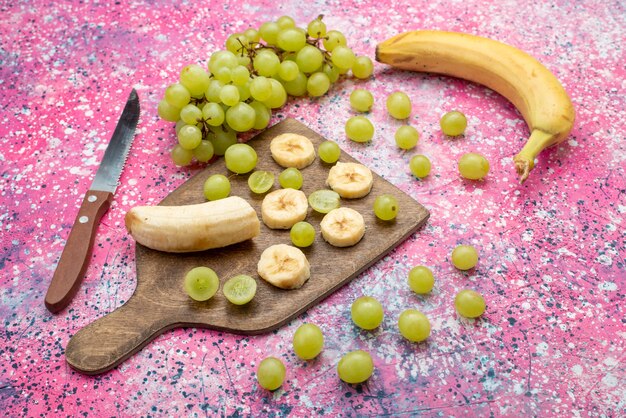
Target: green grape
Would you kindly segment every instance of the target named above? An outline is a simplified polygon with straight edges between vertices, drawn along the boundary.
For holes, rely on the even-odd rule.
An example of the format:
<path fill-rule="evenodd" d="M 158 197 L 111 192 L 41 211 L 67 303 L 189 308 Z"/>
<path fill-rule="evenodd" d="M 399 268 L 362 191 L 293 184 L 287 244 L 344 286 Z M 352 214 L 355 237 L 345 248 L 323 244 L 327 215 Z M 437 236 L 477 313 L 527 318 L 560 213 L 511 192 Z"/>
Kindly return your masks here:
<path fill-rule="evenodd" d="M 196 106 L 192 104 L 188 104 L 181 109 L 180 113 L 180 117 L 185 123 L 190 125 L 194 125 L 201 121 L 202 117 L 202 111 Z"/>
<path fill-rule="evenodd" d="M 326 36 L 323 41 L 323 45 L 327 52 L 331 52 L 338 46 L 346 46 L 347 44 L 346 39 L 341 32 L 334 30 L 326 32 Z"/>
<path fill-rule="evenodd" d="M 467 289 L 465 289 L 458 292 L 455 298 L 455 306 L 458 313 L 462 316 L 468 318 L 476 318 L 482 315 L 486 308 L 485 300 L 481 294 L 475 291 Z"/>
<path fill-rule="evenodd" d="M 370 77 L 373 73 L 373 68 L 374 68 L 372 60 L 366 56 L 357 56 L 351 68 L 353 74 L 356 78 L 361 79 L 366 79 Z"/>
<path fill-rule="evenodd" d="M 178 120 L 175 125 L 175 131 L 177 135 L 178 133 L 182 127 L 188 125 L 182 120 Z"/>
<path fill-rule="evenodd" d="M 187 125 L 182 127 L 179 131 L 177 135 L 178 141 L 181 147 L 188 150 L 192 150 L 197 147 L 200 143 L 202 139 L 202 132 L 197 126 L 193 125 Z"/>
<path fill-rule="evenodd" d="M 278 47 L 286 51 L 298 51 L 304 47 L 306 43 L 306 36 L 302 32 L 297 29 L 292 27 L 293 28 L 289 28 L 283 29 L 278 33 L 276 42 L 277 42 Z"/>
<path fill-rule="evenodd" d="M 296 97 L 303 96 L 307 91 L 307 84 L 308 78 L 303 72 L 299 72 L 297 76 L 294 80 L 290 81 L 284 83 L 284 88 L 286 92 L 290 95 Z"/>
<path fill-rule="evenodd" d="M 370 120 L 363 116 L 356 116 L 349 118 L 345 125 L 345 131 L 348 138 L 356 142 L 366 142 L 371 140 L 374 134 L 374 126 Z"/>
<path fill-rule="evenodd" d="M 414 148 L 417 144 L 419 139 L 419 134 L 417 130 L 413 127 L 409 125 L 404 125 L 399 127 L 396 131 L 394 138 L 397 146 L 402 149 L 407 150 Z"/>
<path fill-rule="evenodd" d="M 247 101 L 250 97 L 249 84 L 244 84 L 246 85 L 238 85 L 236 86 L 238 90 L 240 99 L 241 102 Z"/>
<path fill-rule="evenodd" d="M 271 94 L 269 99 L 262 101 L 265 105 L 272 109 L 279 108 L 285 104 L 287 100 L 287 94 L 282 84 L 277 80 L 273 79 L 269 79 L 271 86 Z"/>
<path fill-rule="evenodd" d="M 421 178 L 427 177 L 429 175 L 431 168 L 431 164 L 429 159 L 423 155 L 419 154 L 412 157 L 409 164 L 410 170 L 412 174 L 416 177 Z"/>
<path fill-rule="evenodd" d="M 339 45 L 333 49 L 331 57 L 331 62 L 335 65 L 340 69 L 350 69 L 355 62 L 355 55 L 351 49 L 345 46 Z"/>
<path fill-rule="evenodd" d="M 335 83 L 339 78 L 340 74 L 340 72 L 339 68 L 331 64 L 325 63 L 322 67 L 322 71 L 328 76 L 331 83 Z"/>
<path fill-rule="evenodd" d="M 451 254 L 451 262 L 457 269 L 462 270 L 467 270 L 471 269 L 475 267 L 478 261 L 478 253 L 476 249 L 472 246 L 468 245 L 458 245 Z"/>
<path fill-rule="evenodd" d="M 307 45 L 299 50 L 296 56 L 296 62 L 300 70 L 305 73 L 309 73 L 313 72 L 319 68 L 322 64 L 324 59 L 322 52 L 316 47 L 311 45 Z"/>
<path fill-rule="evenodd" d="M 231 146 L 227 149 L 224 156 L 225 158 L 226 167 L 231 171 L 238 174 L 244 174 L 253 170 L 256 166 L 258 159 L 256 151 L 250 146 L 247 144 L 239 143 Z"/>
<path fill-rule="evenodd" d="M 395 219 L 399 210 L 399 205 L 396 198 L 392 195 L 388 194 L 378 195 L 375 201 L 373 207 L 375 214 L 378 218 L 382 220 L 387 221 Z"/>
<path fill-rule="evenodd" d="M 202 140 L 200 144 L 192 151 L 195 158 L 200 162 L 206 162 L 210 160 L 214 155 L 214 151 L 213 146 L 210 141 L 206 140 Z"/>
<path fill-rule="evenodd" d="M 281 63 L 278 71 L 278 75 L 281 79 L 285 81 L 285 82 L 294 80 L 298 75 L 299 71 L 299 67 L 295 61 L 286 60 Z"/>
<path fill-rule="evenodd" d="M 288 16 L 282 16 L 277 19 L 276 23 L 277 23 L 280 29 L 294 28 L 296 25 L 294 19 Z"/>
<path fill-rule="evenodd" d="M 403 337 L 413 342 L 421 342 L 429 337 L 431 329 L 430 322 L 426 316 L 418 310 L 414 309 L 407 309 L 400 314 L 398 321 L 398 327 Z"/>
<path fill-rule="evenodd" d="M 170 154 L 173 161 L 176 165 L 181 166 L 186 166 L 190 164 L 192 160 L 193 156 L 193 152 L 189 150 L 185 149 L 178 144 L 173 147 Z"/>
<path fill-rule="evenodd" d="M 192 64 L 182 68 L 180 75 L 180 82 L 189 92 L 192 97 L 201 97 L 205 92 L 208 86 L 210 80 L 209 75 L 200 65 Z"/>
<path fill-rule="evenodd" d="M 357 350 L 345 354 L 338 363 L 337 370 L 339 378 L 343 381 L 350 384 L 356 384 L 364 382 L 372 375 L 374 367 L 372 359 L 369 353 L 361 350 Z"/>
<path fill-rule="evenodd" d="M 428 267 L 424 266 L 416 266 L 409 271 L 408 278 L 408 282 L 409 286 L 415 293 L 420 294 L 425 294 L 429 293 L 432 289 L 434 285 L 434 277 L 432 271 Z"/>
<path fill-rule="evenodd" d="M 246 37 L 244 33 L 236 33 L 229 36 L 225 42 L 225 46 L 227 50 L 235 54 L 240 54 L 244 53 L 246 49 L 250 46 L 250 40 Z"/>
<path fill-rule="evenodd" d="M 244 33 L 245 37 L 251 42 L 258 43 L 260 39 L 260 34 L 256 29 L 252 28 L 248 28 Z"/>
<path fill-rule="evenodd" d="M 215 174 L 217 175 L 212 175 L 206 179 L 203 185 L 203 192 L 205 197 L 208 201 L 212 201 L 221 199 L 225 198 L 229 196 L 231 191 L 231 187 L 229 179 L 223 175 Z"/>
<path fill-rule="evenodd" d="M 256 120 L 256 113 L 253 107 L 246 103 L 242 102 L 239 102 L 228 109 L 225 117 L 226 121 L 230 128 L 238 132 L 247 132 L 253 128 Z"/>
<path fill-rule="evenodd" d="M 321 160 L 326 163 L 331 164 L 337 162 L 340 157 L 341 153 L 340 148 L 336 142 L 332 141 L 324 141 L 319 145 L 318 150 L 318 154 Z"/>
<path fill-rule="evenodd" d="M 351 316 L 354 323 L 361 328 L 367 330 L 372 330 L 378 327 L 382 322 L 384 315 L 382 306 L 378 300 L 372 297 L 366 296 L 362 296 L 355 300 L 351 306 Z"/>
<path fill-rule="evenodd" d="M 225 115 L 224 111 L 220 105 L 213 102 L 209 102 L 203 107 L 202 112 L 202 118 L 208 125 L 213 126 L 217 126 L 221 125 L 224 121 Z"/>
<path fill-rule="evenodd" d="M 325 23 L 320 18 L 316 18 L 318 19 L 313 20 L 308 24 L 307 28 L 307 32 L 310 37 L 315 38 L 323 38 L 326 34 L 326 27 Z"/>
<path fill-rule="evenodd" d="M 249 69 L 242 65 L 238 65 L 238 66 L 231 70 L 231 78 L 234 85 L 240 86 L 245 85 L 250 79 L 250 74 Z"/>
<path fill-rule="evenodd" d="M 296 355 L 303 360 L 309 360 L 318 356 L 323 349 L 324 341 L 323 333 L 317 325 L 310 323 L 305 323 L 298 327 L 293 337 L 293 348 Z"/>
<path fill-rule="evenodd" d="M 297 168 L 292 167 L 284 169 L 279 176 L 279 182 L 282 188 L 290 188 L 298 190 L 302 187 L 303 181 L 303 176 L 301 172 Z"/>
<path fill-rule="evenodd" d="M 278 389 L 282 384 L 285 378 L 286 372 L 284 364 L 278 359 L 274 357 L 267 357 L 260 362 L 257 371 L 257 379 L 260 386 L 265 389 L 272 391 Z"/>
<path fill-rule="evenodd" d="M 273 22 L 265 22 L 260 26 L 259 30 L 259 34 L 262 39 L 266 41 L 267 44 L 271 45 L 276 44 L 276 39 L 279 32 L 280 28 L 277 23 Z"/>
<path fill-rule="evenodd" d="M 250 94 L 255 100 L 262 101 L 268 100 L 270 98 L 272 91 L 272 84 L 268 78 L 262 76 L 258 76 L 253 78 L 249 86 Z"/>
<path fill-rule="evenodd" d="M 197 301 L 206 301 L 215 295 L 219 287 L 219 279 L 215 271 L 207 267 L 196 267 L 187 272 L 184 278 L 184 289 L 191 298 Z"/>
<path fill-rule="evenodd" d="M 340 207 L 340 198 L 339 194 L 331 190 L 326 189 L 322 189 L 313 192 L 309 195 L 308 200 L 310 206 L 316 211 L 320 213 L 325 214 L 336 208 Z"/>
<path fill-rule="evenodd" d="M 232 85 L 225 85 L 220 91 L 220 101 L 228 106 L 233 106 L 240 101 L 240 96 L 239 91 L 236 86 Z"/>
<path fill-rule="evenodd" d="M 350 96 L 350 104 L 353 109 L 360 112 L 366 112 L 370 111 L 373 105 L 374 99 L 372 93 L 367 90 L 363 89 L 355 89 Z"/>
<path fill-rule="evenodd" d="M 452 111 L 443 115 L 440 121 L 440 125 L 443 133 L 448 136 L 458 136 L 463 134 L 467 126 L 467 122 L 466 118 L 464 114 L 458 111 Z"/>
<path fill-rule="evenodd" d="M 172 122 L 178 122 L 180 115 L 180 108 L 176 108 L 171 105 L 164 99 L 159 102 L 158 107 L 158 114 L 161 119 Z M 305 85 L 306 88 L 306 82 Z"/>
<path fill-rule="evenodd" d="M 251 58 L 247 55 L 243 55 L 245 56 L 237 56 L 238 64 L 247 68 L 250 68 L 251 60 Z"/>
<path fill-rule="evenodd" d="M 391 116 L 397 119 L 405 119 L 409 117 L 411 112 L 411 102 L 408 96 L 404 92 L 396 91 L 389 95 L 386 102 L 386 106 L 388 111 Z"/>
<path fill-rule="evenodd" d="M 218 51 L 212 54 L 209 60 L 208 66 L 209 70 L 214 75 L 218 69 L 222 67 L 232 69 L 239 65 L 239 61 L 237 56 L 233 52 L 226 50 L 221 50 L 223 51 Z"/>
<path fill-rule="evenodd" d="M 275 178 L 274 174 L 268 171 L 254 171 L 248 178 L 248 185 L 251 191 L 258 194 L 262 194 L 268 191 L 273 187 Z"/>
<path fill-rule="evenodd" d="M 304 221 L 300 221 L 295 224 L 291 227 L 290 233 L 290 237 L 293 244 L 298 247 L 308 247 L 314 243 L 315 237 L 315 230 L 313 226 L 309 223 Z"/>
<path fill-rule="evenodd" d="M 254 101 L 249 104 L 255 110 L 255 120 L 253 128 L 257 130 L 261 130 L 267 127 L 271 118 L 271 110 L 264 104 L 258 101 Z"/>
<path fill-rule="evenodd" d="M 214 79 L 216 79 L 225 84 L 227 84 L 231 82 L 232 78 L 232 71 L 230 68 L 224 67 L 219 67 L 213 74 Z"/>
<path fill-rule="evenodd" d="M 225 129 L 227 130 L 217 128 L 211 140 L 214 147 L 214 151 L 215 155 L 221 156 L 225 154 L 226 150 L 232 145 L 237 143 L 237 137 L 235 131 L 229 129 Z"/>
<path fill-rule="evenodd" d="M 257 288 L 257 282 L 250 276 L 241 274 L 228 279 L 224 284 L 222 291 L 225 297 L 232 303 L 236 305 L 243 305 L 249 303 L 255 296 Z"/>
<path fill-rule="evenodd" d="M 205 98 L 210 102 L 219 103 L 221 102 L 220 95 L 221 90 L 225 84 L 218 80 L 212 79 L 210 82 L 208 87 L 205 93 Z"/>
<path fill-rule="evenodd" d="M 280 66 L 280 61 L 277 55 L 272 50 L 264 49 L 257 53 L 253 60 L 253 66 L 259 75 L 267 77 L 270 77 L 277 73 Z"/>
<path fill-rule="evenodd" d="M 314 97 L 318 97 L 323 95 L 329 90 L 330 86 L 330 81 L 328 77 L 325 73 L 321 72 L 315 72 L 308 78 L 307 85 L 307 91 L 310 96 Z"/>
<path fill-rule="evenodd" d="M 186 87 L 179 83 L 175 83 L 177 84 L 172 84 L 166 88 L 164 97 L 167 102 L 173 107 L 181 109 L 182 108 L 189 103 L 191 96 L 190 92 L 188 91 Z"/>
<path fill-rule="evenodd" d="M 476 153 L 466 153 L 458 160 L 458 169 L 462 177 L 473 180 L 478 180 L 484 178 L 488 174 L 490 167 L 488 160 L 480 154 Z"/>

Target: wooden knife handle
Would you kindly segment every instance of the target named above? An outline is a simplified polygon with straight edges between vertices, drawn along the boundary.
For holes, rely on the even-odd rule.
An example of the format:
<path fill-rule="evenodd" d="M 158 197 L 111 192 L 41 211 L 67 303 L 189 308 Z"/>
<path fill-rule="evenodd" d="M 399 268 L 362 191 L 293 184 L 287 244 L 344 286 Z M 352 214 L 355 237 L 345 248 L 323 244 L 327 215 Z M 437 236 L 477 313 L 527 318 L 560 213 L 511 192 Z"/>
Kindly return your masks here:
<path fill-rule="evenodd" d="M 80 287 L 92 250 L 96 230 L 101 218 L 110 206 L 113 196 L 110 192 L 90 190 L 85 196 L 68 238 L 45 298 L 45 304 L 48 310 L 53 313 L 59 312 L 69 304 Z"/>

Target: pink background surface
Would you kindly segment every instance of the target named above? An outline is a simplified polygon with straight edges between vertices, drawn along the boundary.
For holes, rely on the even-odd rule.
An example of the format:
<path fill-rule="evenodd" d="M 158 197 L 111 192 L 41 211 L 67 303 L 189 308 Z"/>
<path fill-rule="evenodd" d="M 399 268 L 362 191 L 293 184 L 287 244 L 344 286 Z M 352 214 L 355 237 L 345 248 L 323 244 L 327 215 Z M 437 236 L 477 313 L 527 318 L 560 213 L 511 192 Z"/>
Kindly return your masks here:
<path fill-rule="evenodd" d="M 0 409 L 12 416 L 207 416 L 212 415 L 329 416 L 617 416 L 626 414 L 624 345 L 626 334 L 624 310 L 626 181 L 624 170 L 626 157 L 625 10 L 623 2 L 598 0 L 576 1 L 339 1 L 273 2 L 262 0 L 247 5 L 239 2 L 43 2 L 0 2 L 0 225 L 1 231 L 0 280 Z M 302 26 L 321 12 L 329 28 L 342 31 L 356 52 L 374 57 L 375 44 L 399 32 L 421 28 L 456 30 L 491 37 L 518 46 L 538 58 L 562 80 L 577 109 L 577 122 L 568 141 L 543 153 L 525 185 L 518 185 L 511 161 L 527 134 L 526 125 L 511 104 L 490 90 L 458 80 L 393 70 L 376 63 L 374 77 L 367 82 L 341 81 L 324 98 L 291 100 L 272 120 L 293 117 L 326 136 L 432 211 L 427 225 L 358 278 L 276 332 L 251 338 L 203 329 L 180 329 L 167 332 L 117 368 L 99 377 L 86 377 L 69 368 L 63 355 L 68 339 L 82 327 L 122 305 L 135 290 L 134 245 L 124 229 L 123 216 L 134 205 L 155 204 L 203 167 L 175 168 L 167 152 L 176 143 L 172 124 L 158 119 L 155 104 L 186 63 L 205 63 L 211 53 L 222 47 L 227 35 L 288 13 Z M 132 86 L 139 92 L 142 110 L 137 135 L 112 206 L 103 219 L 83 286 L 69 308 L 54 317 L 44 309 L 43 299 L 82 197 L 88 188 Z M 347 98 L 356 85 L 372 90 L 377 103 L 368 117 L 377 125 L 372 144 L 352 144 L 343 134 L 343 123 L 352 114 Z M 384 110 L 384 97 L 399 88 L 413 99 L 411 122 L 422 134 L 416 150 L 402 153 L 393 144 L 393 133 L 400 122 L 391 119 Z M 366 384 L 351 387 L 338 380 L 335 369 L 342 354 L 358 348 L 371 352 L 376 372 Z M 325 332 L 326 347 L 319 359 L 305 364 L 290 350 L 293 331 L 304 322 L 317 323 Z M 364 293 L 379 298 L 385 309 L 384 323 L 374 332 L 359 331 L 350 321 L 349 304 Z M 434 330 L 427 343 L 411 344 L 402 339 L 395 325 L 399 314 L 409 307 L 421 309 L 430 319 Z M 280 390 L 270 393 L 257 387 L 254 372 L 260 359 L 273 354 L 287 365 L 287 380 Z M 466 286 L 480 291 L 487 299 L 487 313 L 479 320 L 458 319 L 453 306 L 454 293 Z M 485 154 L 493 168 L 484 182 L 464 181 L 455 170 L 458 157 L 469 150 Z M 433 268 L 437 283 L 431 296 L 416 297 L 404 282 L 409 268 L 420 263 Z M 452 108 L 462 110 L 470 121 L 464 139 L 444 139 L 438 128 L 438 118 Z M 451 249 L 462 242 L 478 247 L 481 257 L 477 270 L 463 274 L 448 262 Z M 412 153 L 428 154 L 434 166 L 430 177 L 421 182 L 410 175 L 407 164 Z"/>

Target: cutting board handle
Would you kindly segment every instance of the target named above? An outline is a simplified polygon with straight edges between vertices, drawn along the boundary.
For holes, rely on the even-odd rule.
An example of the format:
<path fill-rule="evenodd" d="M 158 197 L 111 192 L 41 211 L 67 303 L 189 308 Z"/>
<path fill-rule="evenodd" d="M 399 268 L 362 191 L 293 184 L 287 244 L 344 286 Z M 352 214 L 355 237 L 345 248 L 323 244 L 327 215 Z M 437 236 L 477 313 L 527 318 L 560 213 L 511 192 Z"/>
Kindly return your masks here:
<path fill-rule="evenodd" d="M 163 311 L 163 306 L 151 308 L 154 303 L 149 300 L 133 295 L 127 302 L 119 308 L 79 330 L 70 340 L 67 345 L 65 354 L 66 360 L 71 367 L 85 374 L 94 375 L 108 371 L 138 351 L 166 330 L 173 328 L 171 320 L 172 315 Z M 145 315 L 148 311 L 152 315 Z"/>

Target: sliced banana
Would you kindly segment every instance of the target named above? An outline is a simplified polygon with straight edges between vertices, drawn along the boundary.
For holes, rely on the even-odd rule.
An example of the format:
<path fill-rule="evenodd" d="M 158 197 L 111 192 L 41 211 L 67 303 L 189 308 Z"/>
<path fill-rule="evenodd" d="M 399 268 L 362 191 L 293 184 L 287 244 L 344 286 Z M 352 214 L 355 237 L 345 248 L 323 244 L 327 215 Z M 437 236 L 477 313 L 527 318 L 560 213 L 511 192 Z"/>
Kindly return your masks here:
<path fill-rule="evenodd" d="M 288 188 L 276 190 L 266 195 L 263 200 L 261 207 L 262 219 L 266 226 L 272 229 L 289 229 L 296 223 L 305 219 L 308 211 L 308 203 L 305 193 L 299 190 Z"/>
<path fill-rule="evenodd" d="M 320 224 L 321 229 L 321 233 L 324 239 L 330 244 L 337 247 L 345 247 L 354 245 L 360 241 L 365 232 L 365 223 L 361 214 L 355 210 L 347 207 L 340 207 L 331 211 L 325 215 Z"/>
<path fill-rule="evenodd" d="M 299 288 L 310 278 L 310 265 L 304 253 L 299 248 L 284 244 L 279 244 L 271 246 L 264 250 L 258 263 L 257 270 L 260 277 L 275 286 L 284 289 L 294 289 Z"/>
<path fill-rule="evenodd" d="M 336 192 L 343 198 L 358 198 L 366 196 L 371 190 L 373 183 L 373 175 L 369 168 L 361 164 L 355 163 L 345 163 L 339 162 L 329 170 L 326 183 L 330 188 Z"/>
<path fill-rule="evenodd" d="M 316 155 L 314 147 L 311 141 L 306 137 L 302 135 L 291 133 L 284 133 L 273 138 L 270 144 L 270 149 L 273 159 L 280 165 L 285 168 L 294 167 L 300 169 L 304 168 L 311 164 L 315 159 Z"/>

